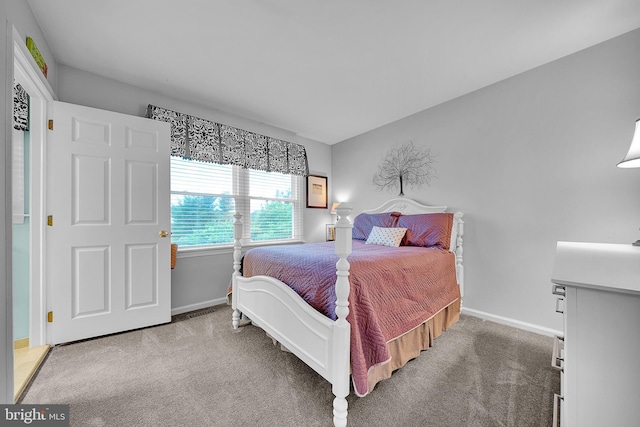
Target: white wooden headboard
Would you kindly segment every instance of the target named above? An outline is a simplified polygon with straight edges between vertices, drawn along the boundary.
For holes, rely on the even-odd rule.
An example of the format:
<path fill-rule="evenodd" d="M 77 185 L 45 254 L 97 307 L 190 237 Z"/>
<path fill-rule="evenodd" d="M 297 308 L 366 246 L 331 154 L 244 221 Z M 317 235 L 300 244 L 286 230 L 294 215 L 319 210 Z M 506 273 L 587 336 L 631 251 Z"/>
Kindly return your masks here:
<path fill-rule="evenodd" d="M 375 209 L 366 210 L 362 211 L 369 214 L 387 212 L 400 212 L 405 215 L 428 213 L 437 213 L 446 212 L 447 206 L 432 206 L 424 205 L 412 199 L 404 198 L 395 198 L 384 203 Z"/>

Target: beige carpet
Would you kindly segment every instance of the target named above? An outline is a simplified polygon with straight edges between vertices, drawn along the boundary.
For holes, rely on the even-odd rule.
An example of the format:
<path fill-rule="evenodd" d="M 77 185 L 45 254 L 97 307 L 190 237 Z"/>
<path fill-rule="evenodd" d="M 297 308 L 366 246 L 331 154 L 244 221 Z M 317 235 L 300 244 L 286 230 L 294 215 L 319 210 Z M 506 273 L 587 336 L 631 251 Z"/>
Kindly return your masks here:
<path fill-rule="evenodd" d="M 193 317 L 179 316 L 170 324 L 54 347 L 20 403 L 70 403 L 71 426 L 332 426 L 331 387 L 328 383 L 291 354 L 279 350 L 263 332 L 250 325 L 234 331 L 231 326 L 231 309 L 227 306 L 217 306 L 212 313 Z M 371 394 L 363 398 L 349 395 L 349 426 L 479 426 L 547 427 L 551 425 L 553 393 L 559 391 L 559 374 L 550 367 L 552 339 L 463 315 L 460 322 L 436 340 L 435 346 L 396 372 L 390 379 L 378 384 Z"/>

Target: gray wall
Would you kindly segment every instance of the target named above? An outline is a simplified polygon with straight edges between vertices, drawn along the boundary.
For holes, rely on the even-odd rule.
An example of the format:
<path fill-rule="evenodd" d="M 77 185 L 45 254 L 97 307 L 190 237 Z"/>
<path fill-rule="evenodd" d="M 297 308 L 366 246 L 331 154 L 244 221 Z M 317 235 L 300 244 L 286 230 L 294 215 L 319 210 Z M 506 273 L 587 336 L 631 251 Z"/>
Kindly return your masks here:
<path fill-rule="evenodd" d="M 332 147 L 333 197 L 351 203 L 356 209 L 371 208 L 397 193 L 378 192 L 372 185 L 372 178 L 382 157 L 390 146 L 411 141 L 419 147 L 430 147 L 437 156 L 437 178 L 426 188 L 405 191 L 406 196 L 430 204 L 442 204 L 465 213 L 465 286 L 464 307 L 477 311 L 555 330 L 562 328 L 560 315 L 555 314 L 550 279 L 556 242 L 560 240 L 598 242 L 628 243 L 640 238 L 640 169 L 620 169 L 615 166 L 627 152 L 633 133 L 635 120 L 640 117 L 640 29 L 619 37 L 338 144 Z"/>
<path fill-rule="evenodd" d="M 304 145 L 308 155 L 310 173 L 328 176 L 331 186 L 331 149 L 328 145 L 300 137 L 290 132 L 226 113 L 215 108 L 187 103 L 170 98 L 160 94 L 161 88 L 156 92 L 151 92 L 90 73 L 66 66 L 60 65 L 58 71 L 58 87 L 57 94 L 60 101 L 134 115 L 144 116 L 148 103 L 216 121 L 233 126 Z M 232 253 L 230 249 L 224 251 L 208 252 L 179 252 L 176 268 L 172 272 L 172 308 L 177 312 L 224 301 L 232 272 Z M 320 241 L 324 239 L 324 225 L 331 220 L 328 210 L 304 209 L 304 236 L 307 241 Z"/>

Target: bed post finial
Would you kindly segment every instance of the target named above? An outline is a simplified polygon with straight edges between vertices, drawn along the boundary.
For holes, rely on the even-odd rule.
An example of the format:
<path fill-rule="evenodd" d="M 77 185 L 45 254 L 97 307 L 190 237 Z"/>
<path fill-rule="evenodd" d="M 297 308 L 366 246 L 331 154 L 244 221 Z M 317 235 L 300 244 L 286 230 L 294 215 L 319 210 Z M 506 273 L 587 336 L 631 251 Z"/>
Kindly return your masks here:
<path fill-rule="evenodd" d="M 346 427 L 348 405 L 346 397 L 349 393 L 350 361 L 350 324 L 346 319 L 349 313 L 349 304 L 348 299 L 350 291 L 350 286 L 348 278 L 350 265 L 346 258 L 352 253 L 352 231 L 353 225 L 348 217 L 353 208 L 339 204 L 336 210 L 338 215 L 338 220 L 335 226 L 336 235 L 335 244 L 335 252 L 340 257 L 336 265 L 337 270 L 336 291 L 336 325 L 334 345 L 338 346 L 342 351 L 334 352 L 335 377 L 332 382 L 332 389 L 335 396 L 333 403 L 333 420 L 336 427 Z"/>
<path fill-rule="evenodd" d="M 234 329 L 238 329 L 240 318 L 240 313 L 237 307 L 236 299 L 237 297 L 237 277 L 240 275 L 242 246 L 241 245 L 241 239 L 243 234 L 242 215 L 239 211 L 234 214 L 235 221 L 234 222 L 234 238 L 233 261 L 233 267 L 234 271 L 232 275 L 232 307 L 233 311 L 232 318 L 232 324 Z"/>
<path fill-rule="evenodd" d="M 350 265 L 347 260 L 348 255 L 352 253 L 352 231 L 353 225 L 349 220 L 348 215 L 353 209 L 342 205 L 337 207 L 338 220 L 335 226 L 336 238 L 336 253 L 340 258 L 336 265 L 337 266 L 336 297 L 336 308 L 337 322 L 340 324 L 349 323 L 345 320 L 349 312 L 348 304 L 348 299 L 350 288 L 348 278 Z"/>

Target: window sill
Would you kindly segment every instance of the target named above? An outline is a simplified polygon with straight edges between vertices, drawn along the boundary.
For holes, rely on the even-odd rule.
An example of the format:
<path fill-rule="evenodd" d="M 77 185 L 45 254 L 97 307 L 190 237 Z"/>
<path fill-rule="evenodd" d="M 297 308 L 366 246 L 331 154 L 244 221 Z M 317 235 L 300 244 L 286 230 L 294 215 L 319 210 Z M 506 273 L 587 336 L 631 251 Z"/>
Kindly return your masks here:
<path fill-rule="evenodd" d="M 189 247 L 182 247 L 178 246 L 178 250 L 176 258 L 186 258 L 210 256 L 221 255 L 231 255 L 234 249 L 233 245 L 221 245 L 223 246 Z M 272 242 L 266 243 L 256 243 L 246 244 L 241 247 L 243 251 L 248 249 L 257 247 L 274 246 L 299 244 L 306 243 L 302 240 L 297 240 L 295 241 Z"/>

